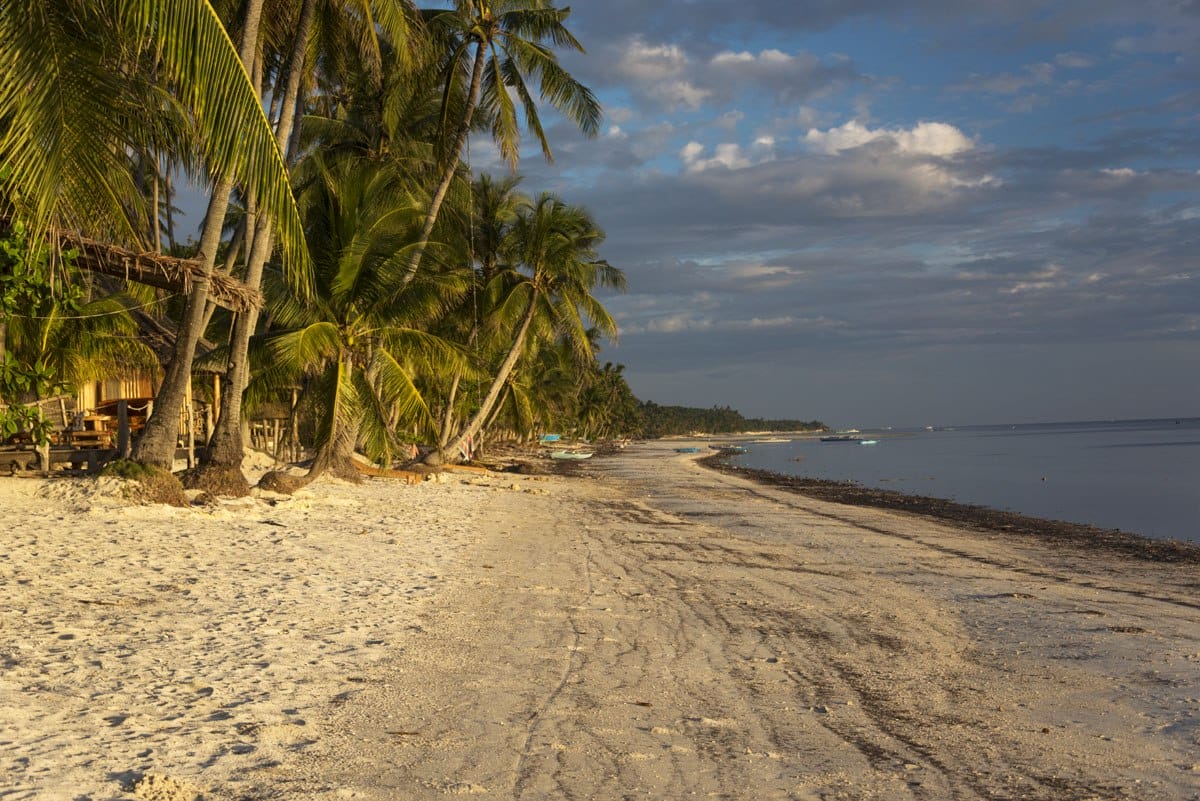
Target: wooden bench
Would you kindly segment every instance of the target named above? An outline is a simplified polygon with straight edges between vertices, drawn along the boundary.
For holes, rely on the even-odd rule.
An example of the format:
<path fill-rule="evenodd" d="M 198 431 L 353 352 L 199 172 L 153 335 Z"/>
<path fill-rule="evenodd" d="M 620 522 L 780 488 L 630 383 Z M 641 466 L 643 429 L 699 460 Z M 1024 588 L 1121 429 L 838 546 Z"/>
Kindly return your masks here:
<path fill-rule="evenodd" d="M 81 431 L 71 431 L 70 440 L 71 445 L 81 448 L 95 448 L 108 449 L 113 447 L 115 432 L 104 430 L 85 430 Z"/>

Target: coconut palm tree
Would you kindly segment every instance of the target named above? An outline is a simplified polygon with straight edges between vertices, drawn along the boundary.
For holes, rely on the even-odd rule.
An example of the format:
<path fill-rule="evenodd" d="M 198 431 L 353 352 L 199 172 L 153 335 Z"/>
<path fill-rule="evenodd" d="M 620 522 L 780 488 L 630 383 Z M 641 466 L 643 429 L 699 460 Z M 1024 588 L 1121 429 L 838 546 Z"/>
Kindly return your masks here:
<path fill-rule="evenodd" d="M 418 270 L 457 168 L 477 111 L 485 112 L 487 126 L 502 155 L 514 169 L 519 158 L 520 128 L 512 95 L 517 97 L 524 113 L 525 125 L 549 160 L 553 157 L 527 79 L 536 78 L 541 97 L 589 136 L 596 136 L 603 115 L 594 94 L 561 67 L 551 46 L 584 52 L 582 46 L 564 25 L 571 9 L 557 8 L 545 0 L 455 0 L 453 9 L 426 11 L 426 24 L 436 47 L 441 49 L 440 81 L 443 88 L 439 161 L 443 167 L 408 262 L 404 280 L 411 280 Z M 461 109 L 461 116 L 451 116 L 455 109 Z"/>
<path fill-rule="evenodd" d="M 514 245 L 512 234 L 520 209 L 529 205 L 529 198 L 517 190 L 521 177 L 511 176 L 498 179 L 484 173 L 472 182 L 470 195 L 471 209 L 465 230 L 459 232 L 459 237 L 468 243 L 468 252 L 464 255 L 473 265 L 473 283 L 470 294 L 457 314 L 449 316 L 449 321 L 457 326 L 451 333 L 456 341 L 462 342 L 468 353 L 479 355 L 482 349 L 478 341 L 480 325 L 480 293 L 502 268 L 502 263 Z M 454 427 L 460 417 L 473 411 L 458 394 L 466 371 L 460 369 L 452 376 L 445 400 L 438 446 L 444 448 L 455 431 Z"/>
<path fill-rule="evenodd" d="M 146 204 L 136 185 L 127 153 L 148 153 L 147 142 L 171 141 L 184 164 L 249 185 L 279 220 L 285 249 L 296 257 L 303 253 L 303 237 L 283 166 L 261 107 L 222 23 L 207 0 L 165 0 L 151 4 L 142 0 L 6 0 L 0 7 L 0 164 L 0 200 L 5 212 L 25 221 L 34 237 L 55 226 L 72 228 L 86 234 L 136 244 L 141 240 Z"/>
<path fill-rule="evenodd" d="M 312 298 L 302 296 L 276 273 L 268 273 L 265 285 L 277 330 L 262 337 L 276 370 L 309 376 L 315 389 L 312 401 L 318 419 L 316 455 L 308 480 L 326 471 L 351 479 L 358 477 L 351 458 L 357 445 L 370 458 L 385 464 L 400 454 L 395 434 L 397 423 L 431 432 L 432 421 L 414 380 L 423 371 L 452 369 L 460 360 L 453 347 L 422 329 L 452 305 L 467 287 L 464 275 L 430 271 L 401 290 L 398 279 L 405 267 L 402 251 L 420 217 L 419 205 L 394 171 L 371 161 L 342 161 L 319 170 L 319 180 L 301 189 L 300 203 L 310 224 L 307 234 L 314 260 L 314 285 Z"/>
<path fill-rule="evenodd" d="M 367 0 L 301 0 L 293 15 L 286 15 L 292 29 L 274 32 L 281 52 L 273 59 L 278 65 L 270 99 L 277 107 L 275 130 L 276 144 L 287 163 L 294 162 L 299 142 L 293 135 L 295 125 L 306 105 L 305 85 L 311 90 L 322 52 L 341 54 L 347 50 L 354 51 L 371 90 L 382 87 L 385 48 L 392 55 L 391 66 L 403 65 L 411 28 L 410 5 L 405 2 L 371 2 Z M 242 398 L 249 378 L 249 343 L 258 323 L 257 309 L 237 315 L 230 336 L 228 364 L 218 420 L 205 466 L 194 479 L 203 487 L 205 472 L 218 473 L 214 480 L 226 490 L 236 485 L 243 454 L 241 415 Z M 253 215 L 246 224 L 251 240 L 242 281 L 255 290 L 261 285 L 263 271 L 273 247 L 270 213 Z M 380 43 L 384 29 L 391 35 L 386 45 Z M 309 57 L 315 48 L 318 58 Z"/>
<path fill-rule="evenodd" d="M 625 288 L 624 273 L 598 258 L 597 250 L 605 235 L 584 208 L 565 204 L 552 194 L 544 193 L 519 214 L 513 230 L 515 267 L 495 275 L 487 288 L 492 312 L 486 333 L 507 337 L 509 345 L 479 408 L 452 441 L 433 456 L 433 461 L 467 459 L 483 426 L 490 417 L 516 365 L 532 340 L 548 341 L 560 336 L 571 343 L 580 355 L 592 356 L 588 322 L 604 336 L 616 336 L 616 323 L 592 293 L 597 287 Z"/>

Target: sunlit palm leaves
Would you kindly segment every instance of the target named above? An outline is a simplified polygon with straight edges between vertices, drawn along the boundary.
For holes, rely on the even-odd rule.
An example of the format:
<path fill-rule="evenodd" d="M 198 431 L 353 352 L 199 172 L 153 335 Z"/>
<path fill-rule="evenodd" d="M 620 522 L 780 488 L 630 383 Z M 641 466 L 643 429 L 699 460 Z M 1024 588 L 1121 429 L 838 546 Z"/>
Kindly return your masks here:
<path fill-rule="evenodd" d="M 448 309 L 467 286 L 463 275 L 429 274 L 397 295 L 404 254 L 421 212 L 394 172 L 374 162 L 346 160 L 312 170 L 312 182 L 301 189 L 300 202 L 310 223 L 308 240 L 313 250 L 315 287 L 313 298 L 298 297 L 283 280 L 270 276 L 266 286 L 278 330 L 267 335 L 271 357 L 277 368 L 295 376 L 306 375 L 313 379 L 318 441 L 325 450 L 346 453 L 356 444 L 370 457 L 385 463 L 398 455 L 397 427 L 430 429 L 429 411 L 414 382 L 415 375 L 434 370 L 446 371 L 459 363 L 457 352 L 441 340 L 425 332 L 424 327 Z"/>
<path fill-rule="evenodd" d="M 283 248 L 294 261 L 303 262 L 306 256 L 301 228 L 284 168 L 259 101 L 218 16 L 206 0 L 6 0 L 0 7 L 0 188 L 6 212 L 25 218 L 36 232 L 57 224 L 135 244 L 141 238 L 144 211 L 129 168 L 128 152 L 151 152 L 150 143 L 179 142 L 180 151 L 172 154 L 187 164 L 201 164 L 213 176 L 229 176 L 251 189 L 278 222 Z M 166 89 L 177 105 L 149 101 L 152 87 Z"/>
<path fill-rule="evenodd" d="M 443 117 L 446 144 L 452 145 L 454 137 L 449 134 L 454 124 L 449 112 L 452 98 L 471 93 L 472 60 L 481 60 L 482 72 L 478 96 L 469 95 L 468 109 L 477 104 L 503 157 L 514 167 L 519 157 L 520 129 L 514 95 L 518 98 L 527 130 L 536 138 L 547 159 L 553 156 L 542 126 L 535 96 L 526 82 L 531 79 L 537 81 L 538 95 L 589 136 L 597 134 L 602 117 L 601 107 L 591 91 L 562 68 L 552 47 L 583 52 L 583 47 L 564 25 L 571 11 L 540 0 L 459 0 L 452 10 L 429 13 L 428 23 L 432 34 L 446 53 L 443 69 L 444 102 Z M 446 153 L 446 160 L 458 159 L 457 150 Z"/>
<path fill-rule="evenodd" d="M 489 315 L 484 331 L 492 341 L 508 343 L 508 348 L 476 413 L 444 452 L 451 457 L 478 434 L 501 398 L 505 386 L 523 354 L 541 344 L 561 340 L 582 362 L 594 359 L 592 330 L 610 338 L 616 335 L 616 323 L 592 293 L 600 287 L 625 288 L 624 273 L 598 258 L 598 248 L 605 235 L 585 209 L 567 204 L 551 194 L 544 194 L 520 210 L 510 231 L 511 247 L 503 249 L 512 260 L 487 283 L 485 294 Z"/>

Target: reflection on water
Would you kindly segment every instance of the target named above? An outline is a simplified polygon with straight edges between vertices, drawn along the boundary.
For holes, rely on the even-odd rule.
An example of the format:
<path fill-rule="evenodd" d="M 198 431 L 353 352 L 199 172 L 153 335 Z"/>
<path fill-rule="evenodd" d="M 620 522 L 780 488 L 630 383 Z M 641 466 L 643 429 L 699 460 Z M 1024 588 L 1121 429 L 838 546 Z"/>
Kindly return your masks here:
<path fill-rule="evenodd" d="M 734 462 L 745 466 L 819 478 L 857 481 L 867 485 L 979 504 L 1031 515 L 1116 528 L 1150 536 L 1200 541 L 1200 418 L 1183 419 L 960 427 L 953 430 L 862 432 L 880 442 L 871 448 L 849 443 L 794 440 L 789 443 L 758 443 Z"/>
<path fill-rule="evenodd" d="M 1095 448 L 1135 448 L 1158 447 L 1177 447 L 1196 446 L 1200 445 L 1200 440 L 1196 441 L 1168 442 L 1127 443 L 1089 446 Z"/>

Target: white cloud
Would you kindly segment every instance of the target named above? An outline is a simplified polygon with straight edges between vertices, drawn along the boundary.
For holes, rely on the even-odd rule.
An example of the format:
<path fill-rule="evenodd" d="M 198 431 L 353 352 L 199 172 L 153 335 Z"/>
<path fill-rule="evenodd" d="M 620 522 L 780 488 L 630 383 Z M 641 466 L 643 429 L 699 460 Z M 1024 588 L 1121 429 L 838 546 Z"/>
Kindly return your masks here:
<path fill-rule="evenodd" d="M 719 53 L 710 60 L 710 64 L 718 68 L 727 68 L 737 70 L 742 70 L 748 67 L 757 69 L 761 71 L 776 71 L 783 70 L 801 61 L 811 64 L 816 62 L 815 58 L 806 54 L 799 56 L 792 56 L 776 49 L 761 50 L 757 55 L 746 51 L 736 53 L 729 51 Z"/>
<path fill-rule="evenodd" d="M 812 150 L 831 155 L 877 143 L 889 146 L 899 153 L 925 156 L 948 157 L 958 155 L 974 148 L 975 142 L 954 126 L 939 122 L 922 122 L 910 129 L 871 129 L 852 119 L 841 126 L 823 131 L 813 128 L 806 133 L 804 141 Z"/>
<path fill-rule="evenodd" d="M 680 155 L 688 172 L 698 172 L 707 170 L 717 167 L 733 170 L 749 167 L 753 163 L 743 152 L 741 147 L 735 143 L 722 143 L 715 146 L 713 156 L 709 158 L 702 158 L 705 148 L 699 142 L 691 141 L 681 150 Z"/>
<path fill-rule="evenodd" d="M 693 54 L 678 44 L 654 43 L 637 34 L 611 47 L 608 71 L 631 93 L 638 105 L 656 110 L 695 110 L 708 106 L 722 107 L 751 93 L 770 94 L 779 104 L 793 104 L 826 94 L 832 89 L 863 78 L 848 59 L 840 58 L 824 61 L 806 52 L 787 53 L 777 49 L 767 49 L 757 52 L 724 51 L 708 58 Z"/>
<path fill-rule="evenodd" d="M 618 70 L 623 76 L 643 82 L 649 82 L 683 74 L 688 69 L 689 59 L 682 49 L 675 45 L 649 45 L 640 37 L 635 37 L 630 41 L 618 66 Z"/>
<path fill-rule="evenodd" d="M 641 37 L 633 37 L 621 53 L 615 68 L 618 75 L 632 82 L 632 88 L 648 97 L 653 103 L 671 110 L 680 109 L 696 110 L 702 106 L 711 93 L 695 85 L 688 78 L 692 65 L 691 60 L 681 47 L 674 45 L 646 43 Z"/>
<path fill-rule="evenodd" d="M 855 121 L 824 130 L 811 129 L 799 141 L 808 149 L 795 151 L 793 142 L 762 131 L 740 142 L 727 141 L 714 145 L 695 138 L 676 151 L 682 165 L 682 176 L 693 193 L 705 192 L 747 208 L 764 209 L 770 217 L 793 214 L 808 218 L 863 218 L 921 214 L 952 207 L 967 191 L 990 190 L 1004 185 L 998 177 L 979 168 L 980 160 L 967 157 L 977 149 L 977 143 L 951 124 L 925 121 L 910 128 L 871 128 Z"/>

